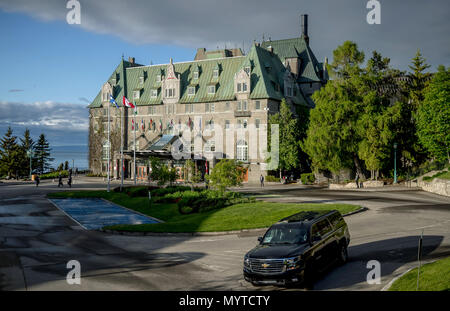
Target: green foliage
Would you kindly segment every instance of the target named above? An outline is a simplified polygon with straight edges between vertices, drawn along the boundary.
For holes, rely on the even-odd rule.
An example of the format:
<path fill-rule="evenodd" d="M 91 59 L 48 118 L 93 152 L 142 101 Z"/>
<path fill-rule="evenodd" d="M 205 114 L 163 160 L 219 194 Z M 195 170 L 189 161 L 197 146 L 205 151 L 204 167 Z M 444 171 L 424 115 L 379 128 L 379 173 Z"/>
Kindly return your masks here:
<path fill-rule="evenodd" d="M 236 160 L 232 159 L 223 159 L 215 165 L 207 179 L 211 187 L 218 190 L 223 193 L 229 187 L 240 186 L 243 180 L 244 169 Z"/>
<path fill-rule="evenodd" d="M 425 181 L 429 182 L 436 178 L 445 179 L 450 180 L 450 172 L 448 171 L 445 171 L 437 173 L 432 176 L 427 176 L 423 177 L 423 181 Z"/>
<path fill-rule="evenodd" d="M 159 158 L 155 157 L 150 157 L 149 160 L 151 169 L 150 178 L 152 180 L 157 181 L 158 186 L 166 185 L 164 184 L 169 183 L 171 184 L 176 181 L 177 177 L 177 173 L 176 169 L 163 164 Z"/>
<path fill-rule="evenodd" d="M 416 116 L 417 120 L 417 133 L 420 143 L 424 146 L 431 156 L 438 160 L 442 160 L 446 159 L 450 162 L 450 77 L 450 69 L 443 66 L 439 66 L 438 71 L 433 77 L 425 91 L 424 100 L 419 106 Z"/>
<path fill-rule="evenodd" d="M 5 134 L 5 135 L 0 141 L 0 175 L 7 175 L 9 179 L 14 175 L 16 178 L 20 169 L 21 159 L 24 155 L 22 150 L 17 142 L 17 137 L 13 135 L 14 134 L 10 126 Z"/>
<path fill-rule="evenodd" d="M 62 171 L 52 172 L 40 175 L 39 176 L 41 180 L 46 179 L 55 179 L 59 177 L 59 175 L 60 175 L 65 178 L 68 177 L 68 171 L 64 170 L 60 170 Z"/>
<path fill-rule="evenodd" d="M 301 174 L 301 180 L 302 184 L 310 184 L 314 183 L 315 179 L 314 173 L 303 173 L 305 174 Z"/>
<path fill-rule="evenodd" d="M 49 144 L 44 134 L 41 134 L 35 146 L 35 147 L 36 169 L 37 173 L 42 174 L 47 171 L 50 167 L 50 162 L 54 160 L 55 159 L 50 157 L 50 153 L 51 149 L 50 150 Z"/>
<path fill-rule="evenodd" d="M 270 175 L 268 175 L 265 177 L 265 181 L 268 182 L 280 182 L 280 178 Z"/>
<path fill-rule="evenodd" d="M 271 125 L 277 124 L 279 127 L 279 134 L 278 143 L 279 147 L 278 158 L 279 161 L 278 166 L 280 172 L 286 170 L 292 170 L 298 168 L 300 164 L 300 154 L 301 150 L 299 141 L 300 141 L 302 131 L 299 127 L 298 120 L 293 115 L 285 99 L 283 99 L 280 104 L 280 111 L 277 113 L 269 117 L 269 137 L 271 137 Z M 269 148 L 269 151 L 272 147 L 272 143 Z M 305 111 L 298 111 L 301 113 Z M 305 129 L 303 129 L 304 134 Z"/>
<path fill-rule="evenodd" d="M 430 73 L 423 72 L 430 67 L 426 62 L 421 53 L 419 49 L 418 49 L 415 56 L 412 60 L 412 65 L 408 66 L 412 70 L 412 74 L 410 75 L 411 81 L 409 89 L 409 96 L 414 106 L 414 111 L 420 104 L 424 98 L 424 91 L 427 85 L 428 81 L 430 77 Z"/>
<path fill-rule="evenodd" d="M 359 65 L 363 63 L 365 57 L 364 52 L 359 50 L 357 44 L 351 41 L 346 41 L 333 52 L 333 61 L 330 65 L 329 70 L 331 77 L 338 78 L 342 78 L 346 79 L 353 75 L 358 74 L 360 70 Z"/>

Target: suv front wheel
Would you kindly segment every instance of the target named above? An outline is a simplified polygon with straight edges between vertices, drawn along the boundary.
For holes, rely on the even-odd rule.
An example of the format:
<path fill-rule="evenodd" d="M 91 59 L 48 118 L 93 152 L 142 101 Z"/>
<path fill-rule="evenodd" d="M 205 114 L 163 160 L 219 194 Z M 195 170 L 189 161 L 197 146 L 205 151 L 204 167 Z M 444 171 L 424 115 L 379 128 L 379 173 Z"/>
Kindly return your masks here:
<path fill-rule="evenodd" d="M 338 258 L 340 264 L 345 264 L 348 260 L 348 253 L 347 246 L 344 244 L 342 244 L 339 249 Z"/>

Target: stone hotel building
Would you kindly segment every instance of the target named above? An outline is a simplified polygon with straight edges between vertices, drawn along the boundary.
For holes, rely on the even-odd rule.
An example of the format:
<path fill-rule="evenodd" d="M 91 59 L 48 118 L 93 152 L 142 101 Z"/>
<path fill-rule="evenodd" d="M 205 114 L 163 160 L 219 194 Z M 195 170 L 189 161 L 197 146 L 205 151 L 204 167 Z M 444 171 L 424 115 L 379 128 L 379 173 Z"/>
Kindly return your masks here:
<path fill-rule="evenodd" d="M 108 149 L 110 145 L 111 175 L 120 179 L 120 151 L 123 146 L 125 178 L 134 178 L 133 160 L 134 146 L 136 146 L 136 178 L 145 180 L 149 171 L 148 156 L 157 156 L 177 169 L 182 180 L 182 167 L 185 159 L 173 156 L 172 150 L 182 150 L 185 156 L 193 159 L 198 170 L 205 174 L 222 158 L 234 158 L 242 161 L 247 169 L 245 180 L 258 181 L 261 174 L 266 175 L 266 162 L 261 152 L 254 152 L 256 148 L 266 150 L 267 143 L 262 134 L 266 132 L 269 116 L 278 112 L 281 101 L 284 97 L 294 113 L 298 105 L 314 108 L 310 95 L 325 84 L 328 78 L 325 63 L 318 62 L 309 45 L 307 15 L 302 15 L 300 37 L 289 39 L 264 41 L 260 43 L 254 43 L 245 56 L 240 49 L 226 49 L 211 51 L 199 48 L 192 62 L 173 62 L 171 58 L 168 64 L 156 65 L 143 65 L 136 63 L 134 58 L 121 61 L 101 88 L 98 94 L 89 106 L 89 166 L 93 173 L 106 173 Z M 137 111 L 122 106 L 123 95 L 136 105 Z M 110 105 L 110 144 L 107 140 L 108 118 L 108 105 Z M 181 129 L 192 129 L 192 136 L 181 136 Z M 111 94 L 121 107 L 117 108 L 109 102 Z"/>

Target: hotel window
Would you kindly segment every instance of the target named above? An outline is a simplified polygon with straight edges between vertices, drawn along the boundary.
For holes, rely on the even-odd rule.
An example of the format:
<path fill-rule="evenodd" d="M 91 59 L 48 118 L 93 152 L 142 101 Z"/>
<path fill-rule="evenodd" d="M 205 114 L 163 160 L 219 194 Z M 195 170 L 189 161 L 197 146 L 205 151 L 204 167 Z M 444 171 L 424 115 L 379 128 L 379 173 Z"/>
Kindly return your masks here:
<path fill-rule="evenodd" d="M 219 70 L 218 69 L 214 69 L 213 74 L 213 78 L 218 78 L 219 74 Z"/>
<path fill-rule="evenodd" d="M 166 89 L 165 92 L 165 97 L 170 98 L 176 97 L 175 96 L 175 88 L 168 88 L 170 89 Z"/>
<path fill-rule="evenodd" d="M 137 90 L 133 91 L 133 99 L 139 99 L 140 97 L 140 90 Z"/>
<path fill-rule="evenodd" d="M 151 92 L 151 96 L 152 98 L 156 98 L 158 94 L 158 93 L 157 89 L 152 89 Z"/>
<path fill-rule="evenodd" d="M 255 126 L 258 130 L 260 127 L 260 119 L 256 119 L 255 122 Z"/>
<path fill-rule="evenodd" d="M 193 113 L 193 104 L 185 104 L 185 113 Z"/>
<path fill-rule="evenodd" d="M 199 72 L 198 71 L 194 71 L 193 75 L 193 79 L 197 80 L 199 77 Z"/>
<path fill-rule="evenodd" d="M 230 120 L 225 120 L 225 129 L 229 129 L 230 127 Z"/>
<path fill-rule="evenodd" d="M 244 81 L 244 83 L 242 83 L 242 92 L 247 92 L 247 85 Z"/>
<path fill-rule="evenodd" d="M 248 160 L 248 146 L 246 141 L 244 140 L 239 140 L 237 143 L 236 148 L 237 160 L 240 161 L 247 162 Z"/>
<path fill-rule="evenodd" d="M 193 86 L 189 87 L 188 88 L 188 95 L 195 95 L 195 87 Z"/>
<path fill-rule="evenodd" d="M 226 102 L 225 107 L 225 111 L 230 111 L 230 102 Z"/>
<path fill-rule="evenodd" d="M 208 94 L 215 94 L 216 89 L 215 85 L 212 85 L 208 86 Z"/>
<path fill-rule="evenodd" d="M 211 103 L 209 107 L 210 108 L 209 112 L 215 112 L 215 103 Z"/>
<path fill-rule="evenodd" d="M 243 100 L 242 103 L 242 111 L 247 111 L 247 107 L 248 109 L 247 104 L 247 100 Z"/>
<path fill-rule="evenodd" d="M 215 141 L 213 140 L 208 140 L 205 145 L 205 151 L 208 152 L 214 152 L 215 150 Z"/>
<path fill-rule="evenodd" d="M 156 77 L 156 81 L 159 82 L 161 82 L 161 76 L 159 73 Z"/>
<path fill-rule="evenodd" d="M 255 110 L 260 110 L 261 108 L 260 101 L 255 101 Z"/>
<path fill-rule="evenodd" d="M 210 130 L 214 130 L 214 122 L 213 120 L 209 120 L 206 124 L 206 128 Z"/>
<path fill-rule="evenodd" d="M 241 92 L 242 88 L 241 87 L 241 83 L 238 83 L 237 86 L 237 92 Z"/>

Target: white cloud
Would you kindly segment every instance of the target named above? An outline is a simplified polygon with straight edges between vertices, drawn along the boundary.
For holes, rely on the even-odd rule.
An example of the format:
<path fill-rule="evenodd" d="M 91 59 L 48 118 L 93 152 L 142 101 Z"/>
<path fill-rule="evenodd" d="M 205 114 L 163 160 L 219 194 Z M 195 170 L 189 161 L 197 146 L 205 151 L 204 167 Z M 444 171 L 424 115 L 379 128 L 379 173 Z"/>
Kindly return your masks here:
<path fill-rule="evenodd" d="M 0 124 L 8 124 L 12 126 L 31 127 L 41 127 L 56 130 L 76 132 L 88 130 L 88 109 L 83 105 L 64 103 L 59 103 L 49 101 L 45 102 L 36 102 L 32 104 L 17 103 L 11 102 L 0 102 Z"/>
<path fill-rule="evenodd" d="M 366 20 L 367 11 L 365 0 L 282 0 L 278 1 L 266 0 L 233 0 L 223 1 L 201 0 L 170 0 L 166 1 L 154 0 L 145 1 L 133 0 L 97 0 L 93 1 L 79 0 L 81 4 L 81 25 L 72 25 L 95 33 L 112 34 L 134 44 L 170 44 L 179 46 L 216 48 L 216 46 L 241 47 L 245 40 L 246 50 L 254 39 L 260 41 L 264 33 L 266 38 L 279 39 L 300 35 L 300 14 L 309 14 L 311 46 L 320 61 L 327 55 L 331 60 L 333 50 L 345 40 L 353 40 L 370 55 L 372 50 L 378 50 L 393 61 L 394 65 L 407 69 L 406 65 L 414 55 L 417 48 L 421 49 L 431 64 L 436 65 L 442 63 L 448 65 L 450 40 L 448 34 L 450 27 L 447 13 L 450 9 L 450 2 L 446 0 L 436 0 L 431 2 L 420 0 L 409 0 L 407 6 L 401 0 L 381 1 L 381 25 L 367 25 Z M 65 22 L 68 11 L 65 0 L 0 0 L 0 9 L 12 12 L 22 12 L 47 21 L 57 20 Z"/>

